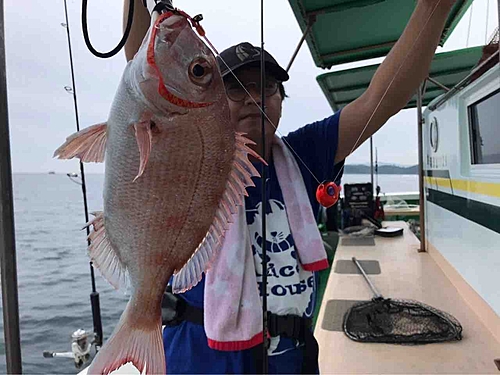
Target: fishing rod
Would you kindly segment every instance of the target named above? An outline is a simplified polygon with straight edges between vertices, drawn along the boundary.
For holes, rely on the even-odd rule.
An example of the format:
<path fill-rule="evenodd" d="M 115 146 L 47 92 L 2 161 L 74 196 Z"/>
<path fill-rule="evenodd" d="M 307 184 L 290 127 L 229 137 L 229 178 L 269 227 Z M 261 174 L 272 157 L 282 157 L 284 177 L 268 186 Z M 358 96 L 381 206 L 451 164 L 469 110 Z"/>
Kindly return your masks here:
<path fill-rule="evenodd" d="M 4 11 L 3 0 L 0 0 L 0 262 L 4 332 L 6 364 L 7 374 L 22 374 L 22 363 L 20 337 L 17 271 L 14 218 L 11 159 L 7 94 L 7 86 L 5 56 Z"/>
<path fill-rule="evenodd" d="M 96 347 L 96 351 L 98 351 L 102 345 L 103 339 L 102 323 L 100 311 L 100 305 L 99 294 L 97 291 L 95 279 L 94 269 L 92 265 L 92 261 L 88 262 L 90 266 L 91 284 L 92 291 L 90 295 L 94 330 L 94 343 Z M 71 93 L 72 93 L 74 105 L 76 127 L 77 131 L 80 131 L 79 117 L 77 101 L 76 85 L 75 81 L 70 32 L 70 28 L 67 7 L 67 0 L 64 0 L 65 18 L 66 22 L 63 26 L 65 27 L 67 34 L 68 47 L 71 73 L 72 83 L 72 90 L 66 90 Z M 89 222 L 89 218 L 87 198 L 85 174 L 83 162 L 79 162 L 80 169 L 82 193 L 84 206 L 85 222 Z M 87 243 L 90 247 L 90 241 L 89 237 L 90 231 L 89 226 L 86 227 L 87 237 Z"/>
<path fill-rule="evenodd" d="M 261 163 L 261 189 L 262 201 L 261 205 L 262 209 L 261 213 L 262 217 L 261 221 L 262 227 L 261 231 L 262 241 L 262 286 L 261 291 L 262 299 L 263 325 L 262 368 L 262 374 L 268 374 L 268 349 L 269 345 L 268 334 L 268 330 L 267 289 L 267 249 L 266 216 L 267 210 L 266 167 L 264 163 Z M 265 75 L 264 32 L 264 0 L 261 0 L 261 52 L 260 57 L 261 103 L 263 110 L 261 113 L 261 131 L 262 153 L 262 157 L 265 158 L 266 154 L 265 123 L 266 119 L 264 115 L 266 107 L 265 102 L 265 85 L 266 79 Z"/>

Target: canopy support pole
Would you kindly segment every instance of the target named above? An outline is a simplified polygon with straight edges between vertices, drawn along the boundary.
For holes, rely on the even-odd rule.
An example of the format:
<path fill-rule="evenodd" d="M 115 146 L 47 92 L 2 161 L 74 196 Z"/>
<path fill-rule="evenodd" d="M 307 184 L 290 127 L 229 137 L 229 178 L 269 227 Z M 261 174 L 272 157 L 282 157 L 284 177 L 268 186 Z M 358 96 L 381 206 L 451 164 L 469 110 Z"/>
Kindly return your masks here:
<path fill-rule="evenodd" d="M 434 79 L 429 76 L 427 78 L 428 82 L 429 81 L 442 89 L 446 92 L 450 91 L 451 89 Z"/>
<path fill-rule="evenodd" d="M 286 72 L 288 73 L 305 39 L 312 28 L 312 27 L 316 20 L 316 16 L 311 16 L 308 21 L 308 25 L 301 38 L 286 68 Z"/>
<path fill-rule="evenodd" d="M 16 255 L 12 180 L 8 111 L 5 54 L 4 11 L 3 0 L 0 0 L 0 260 L 2 295 L 4 330 L 5 347 L 7 374 L 22 374 L 22 364 L 20 340 L 18 292 Z"/>
<path fill-rule="evenodd" d="M 374 193 L 375 188 L 374 183 L 374 172 L 373 153 L 373 138 L 374 137 L 370 136 L 370 173 L 371 177 L 372 193 L 372 198 Z"/>
<path fill-rule="evenodd" d="M 424 121 L 422 113 L 422 106 L 423 92 L 425 89 L 425 82 L 418 88 L 417 95 L 417 109 L 418 131 L 418 150 L 419 172 L 419 206 L 420 228 L 420 245 L 419 252 L 426 252 L 426 238 L 425 217 L 424 182 L 424 172 L 423 165 L 424 161 L 423 154 L 423 125 Z"/>

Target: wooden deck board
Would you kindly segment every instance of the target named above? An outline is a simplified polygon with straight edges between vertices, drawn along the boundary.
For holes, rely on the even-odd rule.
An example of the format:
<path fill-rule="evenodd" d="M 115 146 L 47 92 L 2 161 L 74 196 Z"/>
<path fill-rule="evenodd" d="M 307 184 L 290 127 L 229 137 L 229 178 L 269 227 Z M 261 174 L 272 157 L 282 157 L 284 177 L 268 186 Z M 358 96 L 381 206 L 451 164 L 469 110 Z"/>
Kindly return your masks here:
<path fill-rule="evenodd" d="M 372 296 L 371 291 L 361 275 L 336 274 L 332 271 L 328 282 L 315 331 L 320 348 L 320 373 L 351 374 L 355 373 L 372 374 L 421 374 L 500 374 L 494 363 L 494 359 L 500 357 L 500 344 L 460 295 L 456 289 L 428 253 L 417 253 L 419 242 L 404 222 L 388 222 L 387 224 L 404 228 L 404 236 L 396 238 L 386 238 L 376 237 L 376 246 L 366 247 L 338 246 L 334 262 L 340 259 L 350 259 L 354 256 L 361 260 L 378 260 L 382 271 L 380 275 L 369 275 L 372 281 L 384 297 L 414 299 L 450 313 L 458 319 L 463 327 L 463 339 L 459 342 L 407 346 L 372 343 L 358 343 L 351 340 L 343 333 L 324 330 L 322 326 L 326 305 L 329 300 L 336 299 L 369 300 Z"/>

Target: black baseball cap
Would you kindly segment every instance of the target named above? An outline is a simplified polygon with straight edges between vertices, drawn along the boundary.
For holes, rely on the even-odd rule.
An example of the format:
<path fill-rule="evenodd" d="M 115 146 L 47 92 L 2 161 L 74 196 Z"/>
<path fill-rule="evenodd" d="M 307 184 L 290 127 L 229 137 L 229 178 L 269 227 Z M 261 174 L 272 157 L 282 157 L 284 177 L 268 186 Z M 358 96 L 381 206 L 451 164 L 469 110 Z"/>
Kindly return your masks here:
<path fill-rule="evenodd" d="M 217 59 L 221 73 L 223 78 L 229 74 L 230 74 L 230 70 L 234 71 L 242 67 L 248 67 L 253 66 L 260 67 L 261 57 L 261 48 L 253 46 L 253 45 L 247 42 L 243 42 L 236 45 L 232 46 L 221 52 Z M 289 77 L 288 73 L 278 64 L 271 54 L 264 50 L 265 71 L 280 81 L 287 81 Z"/>

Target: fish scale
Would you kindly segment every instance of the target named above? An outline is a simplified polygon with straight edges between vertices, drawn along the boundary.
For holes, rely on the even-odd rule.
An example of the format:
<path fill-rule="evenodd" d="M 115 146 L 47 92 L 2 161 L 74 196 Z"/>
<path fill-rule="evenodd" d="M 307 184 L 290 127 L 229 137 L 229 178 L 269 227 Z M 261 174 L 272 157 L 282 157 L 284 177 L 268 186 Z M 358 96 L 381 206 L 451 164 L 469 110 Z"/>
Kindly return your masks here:
<path fill-rule="evenodd" d="M 88 373 L 108 373 L 130 361 L 142 372 L 165 373 L 165 362 L 161 332 L 161 300 L 168 281 L 174 275 L 173 290 L 178 292 L 190 289 L 200 281 L 203 272 L 210 272 L 210 265 L 220 248 L 237 206 L 242 204 L 246 186 L 253 186 L 251 177 L 259 175 L 248 159 L 248 153 L 263 161 L 247 144 L 252 143 L 235 131 L 231 121 L 223 82 L 214 56 L 193 31 L 184 16 L 169 13 L 161 15 L 152 26 L 134 59 L 128 63 L 117 91 L 107 123 L 91 126 L 71 136 L 54 154 L 62 159 L 79 158 L 84 162 L 105 162 L 104 209 L 88 224 L 91 228 L 89 254 L 93 264 L 114 287 L 130 286 L 131 297 L 113 333 L 93 361 Z"/>

